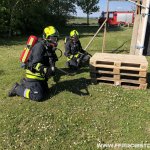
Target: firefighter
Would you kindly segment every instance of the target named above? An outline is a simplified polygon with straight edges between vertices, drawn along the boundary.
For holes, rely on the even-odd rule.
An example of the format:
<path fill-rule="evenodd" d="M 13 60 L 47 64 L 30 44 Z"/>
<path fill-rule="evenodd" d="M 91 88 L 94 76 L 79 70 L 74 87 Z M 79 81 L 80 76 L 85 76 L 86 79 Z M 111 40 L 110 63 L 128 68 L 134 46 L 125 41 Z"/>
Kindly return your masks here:
<path fill-rule="evenodd" d="M 82 48 L 79 38 L 79 34 L 77 30 L 72 30 L 69 37 L 66 37 L 65 42 L 65 52 L 64 54 L 67 58 L 66 66 L 71 69 L 76 70 L 85 64 L 89 62 L 90 56 L 91 55 L 84 50 Z"/>
<path fill-rule="evenodd" d="M 45 28 L 43 34 L 43 38 L 38 40 L 38 41 L 33 47 L 31 50 L 31 53 L 29 57 L 26 69 L 26 78 L 21 81 L 20 84 L 16 83 L 11 90 L 8 95 L 10 97 L 18 95 L 35 101 L 40 101 L 44 99 L 46 94 L 47 94 L 48 89 L 48 85 L 47 82 L 49 78 L 55 74 L 55 63 L 58 59 L 56 54 L 55 51 L 57 49 L 57 45 L 58 39 L 59 34 L 55 27 L 51 26 L 49 26 Z"/>

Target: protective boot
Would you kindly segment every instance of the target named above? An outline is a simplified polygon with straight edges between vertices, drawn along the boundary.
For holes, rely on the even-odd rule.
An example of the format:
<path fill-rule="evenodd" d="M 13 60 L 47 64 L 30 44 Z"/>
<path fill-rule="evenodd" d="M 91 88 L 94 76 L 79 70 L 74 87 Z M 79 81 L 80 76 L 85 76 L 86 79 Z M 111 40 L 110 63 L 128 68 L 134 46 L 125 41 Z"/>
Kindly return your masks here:
<path fill-rule="evenodd" d="M 16 96 L 17 94 L 16 93 L 16 89 L 19 85 L 20 84 L 16 83 L 15 84 L 9 92 L 8 95 L 10 97 Z"/>

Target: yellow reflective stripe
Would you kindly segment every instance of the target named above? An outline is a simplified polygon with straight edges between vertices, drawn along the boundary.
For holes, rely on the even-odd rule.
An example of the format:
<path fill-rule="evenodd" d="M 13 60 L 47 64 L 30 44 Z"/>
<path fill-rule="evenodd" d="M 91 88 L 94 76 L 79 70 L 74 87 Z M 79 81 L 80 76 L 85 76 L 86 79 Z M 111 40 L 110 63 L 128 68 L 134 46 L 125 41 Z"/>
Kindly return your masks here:
<path fill-rule="evenodd" d="M 79 55 L 79 53 L 78 53 L 75 55 L 73 56 L 77 58 Z"/>
<path fill-rule="evenodd" d="M 26 69 L 26 74 L 28 74 L 36 76 L 42 77 L 40 73 L 39 72 L 35 73 L 31 72 L 30 70 Z"/>
<path fill-rule="evenodd" d="M 43 77 L 43 75 L 42 77 L 40 73 L 34 73 L 27 69 L 26 70 L 26 77 L 31 79 L 44 80 L 46 79 Z"/>
<path fill-rule="evenodd" d="M 27 44 L 31 46 L 33 42 L 34 38 L 31 38 L 29 44 Z"/>
<path fill-rule="evenodd" d="M 30 89 L 25 89 L 24 93 L 24 97 L 29 99 L 30 91 Z"/>
<path fill-rule="evenodd" d="M 25 53 L 22 59 L 22 62 L 25 62 L 25 60 L 30 50 L 27 46 L 25 49 Z M 31 38 L 29 44 L 27 44 L 31 46 L 34 40 L 34 38 Z"/>
<path fill-rule="evenodd" d="M 25 62 L 25 60 L 30 50 L 27 48 L 25 48 L 25 52 L 23 58 L 22 57 L 22 62 Z"/>
<path fill-rule="evenodd" d="M 69 56 L 68 58 L 67 56 L 67 61 L 71 60 L 73 57 L 78 58 L 79 54 L 78 52 L 77 54 Z"/>
<path fill-rule="evenodd" d="M 31 75 L 26 74 L 26 78 L 39 80 L 45 80 L 45 78 L 43 78 Z"/>
<path fill-rule="evenodd" d="M 48 72 L 47 71 L 47 68 L 44 68 L 44 73 Z"/>
<path fill-rule="evenodd" d="M 68 57 L 67 57 L 67 61 L 72 60 Z"/>
<path fill-rule="evenodd" d="M 43 65 L 40 63 L 38 63 L 35 68 L 35 70 L 39 71 L 41 66 Z"/>

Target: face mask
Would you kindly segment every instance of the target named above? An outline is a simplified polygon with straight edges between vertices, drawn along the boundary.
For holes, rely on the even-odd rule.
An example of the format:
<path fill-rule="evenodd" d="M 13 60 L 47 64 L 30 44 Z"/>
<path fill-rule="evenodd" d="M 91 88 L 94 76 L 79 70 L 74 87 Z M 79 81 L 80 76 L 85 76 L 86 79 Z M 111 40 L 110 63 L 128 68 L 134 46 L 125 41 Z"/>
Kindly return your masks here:
<path fill-rule="evenodd" d="M 53 36 L 51 36 L 47 38 L 47 45 L 48 47 L 52 46 L 53 47 L 57 47 L 58 43 L 56 42 L 58 42 L 58 38 Z"/>
<path fill-rule="evenodd" d="M 46 39 L 46 43 L 45 43 L 48 49 L 50 48 L 51 49 L 56 48 L 58 44 L 57 43 L 53 43 L 47 40 Z"/>
<path fill-rule="evenodd" d="M 58 44 L 56 43 L 47 42 L 47 47 L 57 47 Z"/>
<path fill-rule="evenodd" d="M 53 43 L 57 43 L 58 41 L 58 37 L 52 36 L 50 36 L 50 38 L 49 36 L 47 40 Z"/>
<path fill-rule="evenodd" d="M 78 36 L 74 36 L 72 39 L 73 43 L 75 43 L 79 40 Z"/>

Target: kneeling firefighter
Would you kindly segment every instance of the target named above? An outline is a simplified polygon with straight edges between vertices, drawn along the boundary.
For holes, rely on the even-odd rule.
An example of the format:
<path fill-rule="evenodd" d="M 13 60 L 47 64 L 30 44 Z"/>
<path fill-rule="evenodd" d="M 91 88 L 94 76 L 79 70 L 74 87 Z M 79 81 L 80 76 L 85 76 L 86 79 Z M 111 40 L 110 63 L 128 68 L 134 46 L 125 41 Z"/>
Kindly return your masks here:
<path fill-rule="evenodd" d="M 70 36 L 68 37 L 66 37 L 65 42 L 65 51 L 64 55 L 67 57 L 67 61 L 66 63 L 67 67 L 69 67 L 71 69 L 77 69 L 81 67 L 87 62 L 89 62 L 89 60 L 91 55 L 89 53 L 82 49 L 82 48 L 79 38 L 79 34 L 77 30 L 73 30 L 70 32 Z"/>
<path fill-rule="evenodd" d="M 58 37 L 59 35 L 58 31 L 53 26 L 49 26 L 45 28 L 43 34 L 43 38 L 38 40 L 35 45 L 31 48 L 31 52 L 25 67 L 26 71 L 26 78 L 22 79 L 23 80 L 19 83 L 21 84 L 16 83 L 11 90 L 8 95 L 9 96 L 16 96 L 16 95 L 24 97 L 32 100 L 39 101 L 44 99 L 46 94 L 47 94 L 48 89 L 48 85 L 47 82 L 49 78 L 55 74 L 55 63 L 58 59 L 56 54 L 55 51 L 57 48 Z"/>

